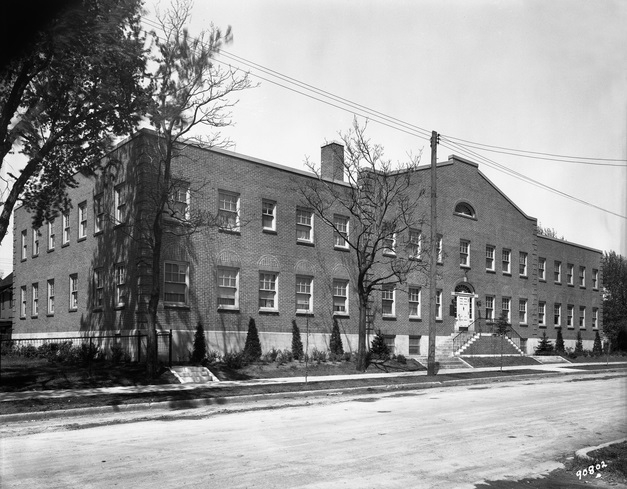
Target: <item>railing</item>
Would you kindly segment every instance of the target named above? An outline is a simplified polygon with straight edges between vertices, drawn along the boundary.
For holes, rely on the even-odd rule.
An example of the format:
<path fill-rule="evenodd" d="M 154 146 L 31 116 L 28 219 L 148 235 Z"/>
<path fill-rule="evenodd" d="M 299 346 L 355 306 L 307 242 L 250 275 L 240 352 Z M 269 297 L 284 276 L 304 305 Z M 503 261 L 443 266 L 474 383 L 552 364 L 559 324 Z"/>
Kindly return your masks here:
<path fill-rule="evenodd" d="M 495 322 L 486 320 L 481 318 L 478 318 L 469 325 L 469 329 L 474 326 L 474 331 L 462 331 L 453 338 L 453 352 L 455 353 L 459 351 L 467 342 L 471 340 L 474 335 L 480 333 L 488 333 L 498 337 L 499 334 L 497 326 Z M 505 331 L 505 335 L 521 352 L 521 343 L 525 341 L 516 330 L 512 329 L 511 325 L 507 325 Z"/>
<path fill-rule="evenodd" d="M 478 332 L 480 332 L 476 330 L 480 323 L 480 319 L 476 319 L 469 325 L 469 329 L 474 326 L 475 326 L 473 331 L 460 331 L 458 335 L 453 338 L 453 352 L 454 354 L 461 348 Z"/>
<path fill-rule="evenodd" d="M 504 334 L 520 351 L 521 347 L 521 341 L 524 341 L 520 334 L 515 330 L 508 324 L 505 329 Z M 499 336 L 500 334 L 498 330 L 497 323 L 493 321 L 486 321 L 481 329 L 480 327 L 481 332 L 489 333 L 495 336 Z"/>

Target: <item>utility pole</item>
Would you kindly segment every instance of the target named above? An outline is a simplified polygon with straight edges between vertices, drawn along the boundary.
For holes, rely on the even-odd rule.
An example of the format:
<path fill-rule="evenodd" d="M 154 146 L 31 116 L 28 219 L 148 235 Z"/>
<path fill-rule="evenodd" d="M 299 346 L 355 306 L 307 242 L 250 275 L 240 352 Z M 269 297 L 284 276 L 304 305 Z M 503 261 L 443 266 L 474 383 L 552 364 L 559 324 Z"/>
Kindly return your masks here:
<path fill-rule="evenodd" d="M 436 312 L 437 306 L 436 302 L 437 298 L 436 283 L 437 252 L 438 246 L 436 200 L 437 195 L 436 188 L 437 145 L 439 141 L 439 135 L 436 131 L 432 131 L 431 142 L 431 196 L 430 200 L 431 210 L 431 228 L 430 237 L 431 241 L 430 252 L 430 310 L 429 333 L 427 375 L 431 376 L 436 374 L 435 355 L 436 329 Z"/>

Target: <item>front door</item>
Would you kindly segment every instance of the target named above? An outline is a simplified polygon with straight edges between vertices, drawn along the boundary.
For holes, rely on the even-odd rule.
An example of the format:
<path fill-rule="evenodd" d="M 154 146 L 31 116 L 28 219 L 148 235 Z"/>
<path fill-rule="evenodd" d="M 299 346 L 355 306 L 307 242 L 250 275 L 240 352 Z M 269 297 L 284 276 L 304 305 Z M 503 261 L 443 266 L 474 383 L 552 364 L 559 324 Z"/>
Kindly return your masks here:
<path fill-rule="evenodd" d="M 467 331 L 473 322 L 473 302 L 474 298 L 473 294 L 462 294 L 458 293 L 456 297 L 456 330 L 461 331 Z"/>

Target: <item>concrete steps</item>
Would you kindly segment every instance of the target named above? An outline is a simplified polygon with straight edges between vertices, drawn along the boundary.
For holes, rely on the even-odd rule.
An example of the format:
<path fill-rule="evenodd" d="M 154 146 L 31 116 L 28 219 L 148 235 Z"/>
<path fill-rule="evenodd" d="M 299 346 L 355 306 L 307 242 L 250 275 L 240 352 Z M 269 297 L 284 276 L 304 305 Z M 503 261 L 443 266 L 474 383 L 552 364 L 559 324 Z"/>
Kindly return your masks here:
<path fill-rule="evenodd" d="M 192 366 L 174 366 L 169 368 L 169 369 L 182 384 L 193 383 L 198 383 L 219 382 L 219 379 L 212 374 L 209 370 L 204 367 Z"/>
<path fill-rule="evenodd" d="M 456 355 L 464 355 L 468 356 L 477 355 L 497 355 L 501 353 L 501 338 L 488 333 L 481 333 L 475 335 L 456 352 Z M 506 337 L 503 339 L 502 350 L 503 355 L 517 355 L 524 356 L 523 352 L 508 338 Z"/>
<path fill-rule="evenodd" d="M 468 368 L 472 368 L 471 366 L 458 357 L 450 356 L 442 356 L 439 354 L 437 354 L 435 360 L 438 365 L 439 370 L 452 369 Z M 427 369 L 428 363 L 428 356 L 424 356 L 414 356 L 410 357 L 417 361 Z"/>

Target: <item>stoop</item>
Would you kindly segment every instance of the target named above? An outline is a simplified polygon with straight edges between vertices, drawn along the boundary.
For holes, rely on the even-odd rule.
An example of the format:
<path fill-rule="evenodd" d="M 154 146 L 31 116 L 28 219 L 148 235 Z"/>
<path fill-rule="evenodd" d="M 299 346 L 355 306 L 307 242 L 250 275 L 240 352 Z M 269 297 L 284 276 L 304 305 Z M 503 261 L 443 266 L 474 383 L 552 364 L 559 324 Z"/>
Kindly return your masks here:
<path fill-rule="evenodd" d="M 198 383 L 219 382 L 219 379 L 205 367 L 191 366 L 174 366 L 169 368 L 169 369 L 182 384 L 193 383 Z"/>

